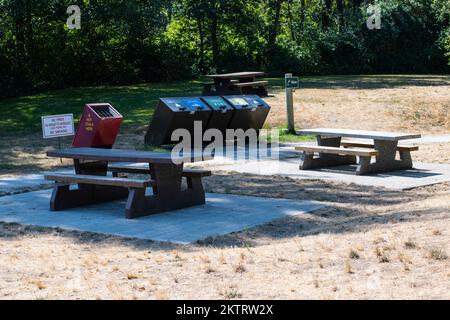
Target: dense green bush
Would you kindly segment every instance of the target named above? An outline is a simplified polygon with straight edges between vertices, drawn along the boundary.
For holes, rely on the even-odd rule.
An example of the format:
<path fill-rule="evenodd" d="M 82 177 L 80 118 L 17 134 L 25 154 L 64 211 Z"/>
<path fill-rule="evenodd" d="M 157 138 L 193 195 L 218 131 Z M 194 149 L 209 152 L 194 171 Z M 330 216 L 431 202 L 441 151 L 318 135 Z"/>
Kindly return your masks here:
<path fill-rule="evenodd" d="M 69 30 L 65 24 L 68 15 L 65 10 L 74 1 L 64 0 L 0 0 L 0 96 L 8 96 L 52 88 L 104 84 L 122 84 L 192 78 L 206 73 L 261 69 L 272 75 L 281 75 L 286 72 L 300 74 L 419 73 L 448 73 L 450 61 L 450 29 L 449 24 L 450 0 L 385 0 L 373 1 L 351 0 L 139 0 L 86 0 L 78 2 L 82 12 L 82 30 Z M 370 3 L 377 3 L 381 8 L 382 30 L 369 30 L 366 25 L 367 8 Z"/>

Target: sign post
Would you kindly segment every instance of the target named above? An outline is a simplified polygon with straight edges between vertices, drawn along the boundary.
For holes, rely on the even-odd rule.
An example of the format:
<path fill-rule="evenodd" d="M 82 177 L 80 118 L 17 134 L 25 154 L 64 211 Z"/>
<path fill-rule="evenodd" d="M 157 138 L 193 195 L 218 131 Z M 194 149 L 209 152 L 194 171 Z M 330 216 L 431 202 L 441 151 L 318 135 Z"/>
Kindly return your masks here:
<path fill-rule="evenodd" d="M 293 93 L 295 89 L 299 88 L 299 78 L 294 76 L 290 73 L 286 74 L 285 75 L 286 100 L 287 118 L 288 132 L 291 133 L 295 134 L 296 133 L 295 128 L 294 111 L 293 104 Z"/>
<path fill-rule="evenodd" d="M 60 115 L 44 116 L 41 118 L 42 124 L 43 138 L 46 139 L 54 138 L 58 138 L 58 148 L 61 149 L 61 137 L 71 136 L 75 135 L 73 114 L 66 114 L 64 115 Z M 62 164 L 62 158 L 61 161 Z"/>

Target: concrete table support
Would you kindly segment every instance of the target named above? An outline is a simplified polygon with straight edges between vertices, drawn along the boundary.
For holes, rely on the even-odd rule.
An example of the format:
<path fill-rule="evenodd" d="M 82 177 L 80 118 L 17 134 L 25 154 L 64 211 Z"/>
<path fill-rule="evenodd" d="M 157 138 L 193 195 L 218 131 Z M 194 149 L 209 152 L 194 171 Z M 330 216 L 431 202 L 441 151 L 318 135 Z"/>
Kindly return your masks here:
<path fill-rule="evenodd" d="M 354 130 L 332 129 L 312 129 L 299 131 L 299 134 L 316 135 L 318 146 L 327 147 L 340 148 L 343 137 L 371 139 L 374 144 L 369 146 L 376 151 L 375 162 L 372 162 L 372 156 L 363 155 L 365 153 L 358 154 L 358 159 L 353 155 L 345 155 L 346 152 L 342 149 L 342 154 L 335 154 L 340 149 L 334 150 L 325 150 L 319 153 L 319 157 L 314 157 L 314 152 L 302 152 L 301 159 L 300 169 L 303 170 L 318 168 L 357 164 L 356 174 L 361 175 L 376 173 L 394 171 L 413 168 L 413 164 L 411 154 L 411 150 L 418 150 L 413 148 L 399 147 L 399 141 L 403 140 L 420 138 L 420 134 L 408 134 L 385 132 Z M 400 155 L 400 160 L 395 159 L 398 151 Z"/>
<path fill-rule="evenodd" d="M 325 167 L 330 167 L 342 165 L 351 165 L 356 164 L 356 156 L 344 156 L 335 154 L 323 153 L 319 153 L 319 157 L 315 158 L 313 153 L 304 152 L 301 156 L 300 170 L 306 170 Z M 317 136 L 317 140 L 318 146 L 336 147 L 340 147 L 341 141 L 341 137 L 327 137 Z"/>

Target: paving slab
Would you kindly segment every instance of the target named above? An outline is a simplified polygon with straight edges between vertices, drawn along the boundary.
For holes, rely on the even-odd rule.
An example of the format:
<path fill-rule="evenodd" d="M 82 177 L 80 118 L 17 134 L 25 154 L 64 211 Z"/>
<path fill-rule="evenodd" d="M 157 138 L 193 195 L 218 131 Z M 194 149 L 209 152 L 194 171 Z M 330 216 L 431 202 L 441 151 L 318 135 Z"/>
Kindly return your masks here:
<path fill-rule="evenodd" d="M 263 224 L 288 216 L 298 216 L 307 215 L 311 212 L 324 207 L 322 203 L 310 201 L 300 201 L 242 196 L 222 194 L 207 194 L 207 203 L 203 205 L 131 220 L 125 219 L 124 215 L 125 201 L 118 201 L 56 212 L 49 211 L 49 205 L 51 190 L 42 190 L 22 194 L 0 197 L 0 221 L 5 222 L 90 232 L 126 237 L 185 244 L 204 239 L 211 236 L 228 234 Z"/>
<path fill-rule="evenodd" d="M 35 174 L 13 175 L 4 176 L 0 177 L 0 193 L 14 193 L 22 190 L 28 188 L 36 188 L 48 186 L 52 186 L 53 182 L 44 180 L 44 175 L 48 172 L 46 171 Z M 47 171 L 50 173 L 60 173 L 69 174 L 75 171 L 68 169 L 66 170 Z"/>
<path fill-rule="evenodd" d="M 407 142 L 409 142 L 413 144 L 420 144 L 424 145 L 429 144 L 435 144 L 450 143 L 450 134 L 446 134 L 442 135 L 433 135 L 423 136 L 422 138 L 418 139 L 413 139 Z"/>
<path fill-rule="evenodd" d="M 256 161 L 232 165 L 228 165 L 209 168 L 213 170 L 230 171 L 260 175 L 270 176 L 271 175 L 289 177 L 295 179 L 322 180 L 345 183 L 352 183 L 360 185 L 369 186 L 382 187 L 391 189 L 404 190 L 412 189 L 417 187 L 436 184 L 450 181 L 450 165 L 442 164 L 437 164 L 415 163 L 414 169 L 369 175 L 359 176 L 355 175 L 356 166 L 343 166 L 328 168 L 309 170 L 299 170 L 300 161 L 298 157 L 294 158 L 283 159 L 279 161 Z"/>

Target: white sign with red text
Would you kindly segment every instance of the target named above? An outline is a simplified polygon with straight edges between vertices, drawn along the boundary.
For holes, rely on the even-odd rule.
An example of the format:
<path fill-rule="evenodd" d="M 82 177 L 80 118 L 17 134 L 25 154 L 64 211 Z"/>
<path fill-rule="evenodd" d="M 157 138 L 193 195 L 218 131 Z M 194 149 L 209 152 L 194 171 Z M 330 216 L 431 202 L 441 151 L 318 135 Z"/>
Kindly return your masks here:
<path fill-rule="evenodd" d="M 75 135 L 74 125 L 74 121 L 73 114 L 67 114 L 63 115 L 42 116 L 42 123 L 43 137 L 44 139 L 60 137 L 71 136 Z"/>

